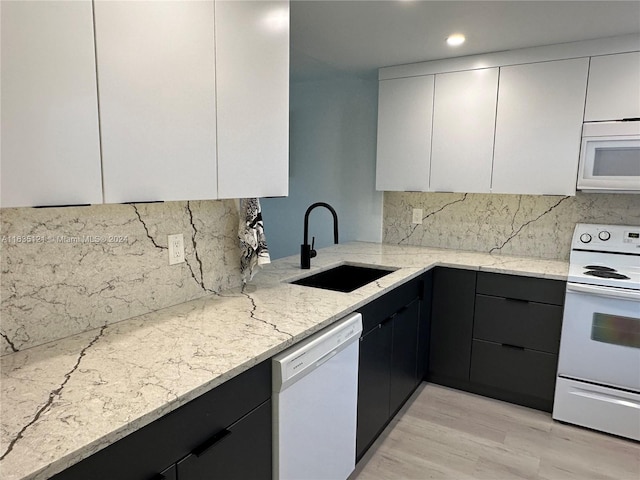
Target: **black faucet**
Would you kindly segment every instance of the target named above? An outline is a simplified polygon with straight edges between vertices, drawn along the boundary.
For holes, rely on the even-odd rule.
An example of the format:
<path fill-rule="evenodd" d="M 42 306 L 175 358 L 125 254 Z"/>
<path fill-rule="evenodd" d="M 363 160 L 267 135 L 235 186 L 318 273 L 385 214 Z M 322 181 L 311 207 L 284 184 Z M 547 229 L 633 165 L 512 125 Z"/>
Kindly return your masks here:
<path fill-rule="evenodd" d="M 317 207 L 325 207 L 330 211 L 333 217 L 334 229 L 334 243 L 338 245 L 338 219 L 337 214 L 334 208 L 325 202 L 318 202 L 310 205 L 305 214 L 304 221 L 304 242 L 301 246 L 301 269 L 310 269 L 310 260 L 318 254 L 314 249 L 315 237 L 312 238 L 312 244 L 308 245 L 308 225 L 310 212 Z"/>

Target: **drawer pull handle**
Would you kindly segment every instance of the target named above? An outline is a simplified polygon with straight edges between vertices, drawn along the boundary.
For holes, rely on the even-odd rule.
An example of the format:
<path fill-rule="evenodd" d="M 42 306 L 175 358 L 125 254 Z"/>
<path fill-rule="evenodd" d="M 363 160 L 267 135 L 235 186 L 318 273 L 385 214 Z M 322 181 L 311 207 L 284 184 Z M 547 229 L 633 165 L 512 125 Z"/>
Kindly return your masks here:
<path fill-rule="evenodd" d="M 150 480 L 166 480 L 167 477 L 163 474 L 157 474 Z"/>
<path fill-rule="evenodd" d="M 512 298 L 506 297 L 505 300 L 513 302 L 524 303 L 529 303 L 529 300 L 517 298 Z"/>
<path fill-rule="evenodd" d="M 524 350 L 526 348 L 522 346 L 520 346 L 509 344 L 502 343 L 501 345 L 504 347 L 509 348 L 520 350 Z"/>
<path fill-rule="evenodd" d="M 193 454 L 198 457 L 202 456 L 204 454 L 214 446 L 229 436 L 232 432 L 227 429 L 223 429 L 217 433 L 208 440 L 192 451 Z"/>

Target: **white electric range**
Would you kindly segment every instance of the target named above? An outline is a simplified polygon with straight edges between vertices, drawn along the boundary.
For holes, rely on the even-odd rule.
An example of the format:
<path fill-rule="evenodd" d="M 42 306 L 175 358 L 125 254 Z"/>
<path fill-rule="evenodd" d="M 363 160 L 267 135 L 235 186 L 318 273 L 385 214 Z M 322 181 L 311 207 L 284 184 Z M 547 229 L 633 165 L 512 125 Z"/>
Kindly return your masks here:
<path fill-rule="evenodd" d="M 640 226 L 577 224 L 573 236 L 565 303 L 553 415 L 554 419 L 571 423 L 640 441 Z"/>

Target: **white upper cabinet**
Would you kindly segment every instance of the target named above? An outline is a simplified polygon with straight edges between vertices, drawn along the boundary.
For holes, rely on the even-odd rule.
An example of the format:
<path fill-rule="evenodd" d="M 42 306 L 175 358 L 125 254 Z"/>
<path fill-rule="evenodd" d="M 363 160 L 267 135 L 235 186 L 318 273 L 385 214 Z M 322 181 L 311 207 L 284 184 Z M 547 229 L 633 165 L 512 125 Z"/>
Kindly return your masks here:
<path fill-rule="evenodd" d="M 288 194 L 289 79 L 289 1 L 216 1 L 215 7 L 216 25 L 216 41 L 218 136 L 218 192 L 220 198 L 233 198 L 283 196 Z"/>
<path fill-rule="evenodd" d="M 1 138 L 1 207 L 83 204 L 102 203 L 97 98 L 91 1 L 53 2 L 1 1 Z"/>
<path fill-rule="evenodd" d="M 575 59 L 504 67 L 500 70 L 492 186 L 492 193 L 575 195 L 576 180 L 587 80 L 588 58 Z"/>
<path fill-rule="evenodd" d="M 429 171 L 431 146 L 434 75 L 423 76 L 379 81 L 378 122 L 376 180 L 376 189 L 391 191 L 429 191 Z"/>
<path fill-rule="evenodd" d="M 211 199 L 288 195 L 289 86 L 289 1 L 113 1 L 33 2 L 20 0 L 1 2 L 2 32 L 2 124 L 1 207 Z"/>
<path fill-rule="evenodd" d="M 163 200 L 196 200 L 217 198 L 216 147 L 214 13 L 213 1 L 190 2 L 102 1 L 95 3 L 96 35 L 105 202 L 112 203 Z"/>
<path fill-rule="evenodd" d="M 217 197 L 214 14 L 214 1 L 97 1 L 95 5 L 96 47 L 99 88 L 105 203 L 146 201 L 212 199 Z"/>
<path fill-rule="evenodd" d="M 640 118 L 640 52 L 591 57 L 588 86 L 584 121 L 602 121 L 621 120 L 625 118 Z"/>
<path fill-rule="evenodd" d="M 490 193 L 496 106 L 498 87 L 498 68 L 489 68 L 476 70 L 442 74 L 437 74 L 435 78 L 435 87 L 430 189 L 436 191 Z"/>

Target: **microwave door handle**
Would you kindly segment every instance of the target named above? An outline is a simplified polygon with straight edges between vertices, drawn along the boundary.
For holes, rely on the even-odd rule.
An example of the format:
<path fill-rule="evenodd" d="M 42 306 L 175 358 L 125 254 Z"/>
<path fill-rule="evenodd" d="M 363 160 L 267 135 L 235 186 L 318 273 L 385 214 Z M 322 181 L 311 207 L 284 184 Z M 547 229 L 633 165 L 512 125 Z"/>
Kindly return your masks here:
<path fill-rule="evenodd" d="M 594 295 L 625 300 L 640 301 L 640 291 L 626 290 L 596 286 L 572 283 L 567 283 L 567 293 L 569 291 Z"/>

